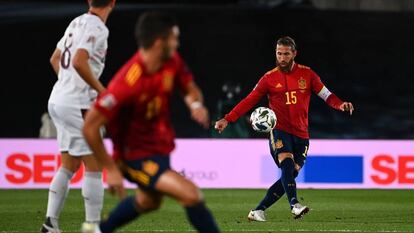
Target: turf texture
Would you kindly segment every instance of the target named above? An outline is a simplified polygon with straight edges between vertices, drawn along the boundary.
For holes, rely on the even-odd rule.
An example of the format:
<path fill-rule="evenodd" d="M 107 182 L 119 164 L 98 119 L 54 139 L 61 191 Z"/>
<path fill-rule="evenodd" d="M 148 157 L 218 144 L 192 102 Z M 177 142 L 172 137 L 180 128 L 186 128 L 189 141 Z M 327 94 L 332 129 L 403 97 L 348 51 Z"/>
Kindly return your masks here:
<path fill-rule="evenodd" d="M 264 195 L 266 190 L 222 189 L 203 190 L 207 205 L 213 213 L 220 227 L 223 232 L 385 232 L 414 232 L 414 190 L 314 190 L 310 189 L 298 190 L 298 196 L 302 204 L 308 205 L 311 209 L 310 213 L 297 221 L 292 218 L 286 197 L 284 197 L 266 211 L 267 222 L 247 222 L 247 215 L 250 209 L 254 208 Z M 7 232 L 38 232 L 43 221 L 46 210 L 48 190 L 0 190 L 0 233 Z M 117 232 L 195 232 L 187 220 L 183 208 L 168 196 L 159 210 L 141 217 Z M 80 190 L 71 190 L 60 219 L 60 225 L 63 232 L 79 232 L 80 226 L 84 219 L 84 212 L 83 201 Z M 119 200 L 105 193 L 103 216 L 107 215 Z"/>

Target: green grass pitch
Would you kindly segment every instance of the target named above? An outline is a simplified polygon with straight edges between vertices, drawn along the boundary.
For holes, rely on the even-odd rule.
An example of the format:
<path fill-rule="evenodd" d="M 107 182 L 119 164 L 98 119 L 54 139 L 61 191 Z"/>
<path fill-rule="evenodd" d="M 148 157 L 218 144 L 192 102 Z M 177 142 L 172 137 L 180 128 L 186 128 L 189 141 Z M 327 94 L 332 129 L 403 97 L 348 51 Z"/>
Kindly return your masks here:
<path fill-rule="evenodd" d="M 264 195 L 266 190 L 222 189 L 203 190 L 208 206 L 212 211 L 223 232 L 414 232 L 414 190 L 298 190 L 298 196 L 303 204 L 309 205 L 311 209 L 310 213 L 300 220 L 294 220 L 290 214 L 288 204 L 285 197 L 266 211 L 268 222 L 248 222 L 246 217 L 250 209 L 255 207 Z M 17 233 L 24 232 L 38 232 L 46 211 L 47 198 L 48 190 L 0 190 L 0 233 L 11 232 Z M 187 221 L 183 209 L 172 199 L 166 198 L 160 210 L 146 215 L 119 230 L 118 232 L 195 232 Z M 84 218 L 84 212 L 83 201 L 79 190 L 71 190 L 60 219 L 61 229 L 65 232 L 79 232 L 80 226 Z M 116 198 L 106 194 L 103 215 L 107 215 L 117 202 Z"/>

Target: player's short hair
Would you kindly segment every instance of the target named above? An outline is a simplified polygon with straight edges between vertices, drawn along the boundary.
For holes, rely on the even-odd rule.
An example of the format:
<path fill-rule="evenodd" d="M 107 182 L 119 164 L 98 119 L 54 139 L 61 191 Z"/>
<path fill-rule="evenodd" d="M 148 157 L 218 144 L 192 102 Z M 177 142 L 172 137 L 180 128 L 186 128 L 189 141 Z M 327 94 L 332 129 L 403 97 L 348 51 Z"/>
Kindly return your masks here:
<path fill-rule="evenodd" d="M 109 5 L 112 1 L 113 0 L 91 0 L 90 2 L 90 6 L 99 8 L 100 7 L 104 7 Z"/>
<path fill-rule="evenodd" d="M 178 25 L 176 19 L 169 15 L 159 12 L 148 12 L 150 13 L 145 13 L 140 16 L 136 24 L 135 33 L 136 40 L 139 45 L 144 48 L 148 48 L 152 46 L 155 41 L 160 38 L 167 38 L 170 33 L 173 27 Z"/>
<path fill-rule="evenodd" d="M 276 43 L 276 47 L 277 45 L 290 46 L 292 49 L 292 51 L 296 51 L 297 50 L 297 46 L 293 38 L 292 38 L 288 36 L 284 36 L 280 38 L 279 38 Z"/>

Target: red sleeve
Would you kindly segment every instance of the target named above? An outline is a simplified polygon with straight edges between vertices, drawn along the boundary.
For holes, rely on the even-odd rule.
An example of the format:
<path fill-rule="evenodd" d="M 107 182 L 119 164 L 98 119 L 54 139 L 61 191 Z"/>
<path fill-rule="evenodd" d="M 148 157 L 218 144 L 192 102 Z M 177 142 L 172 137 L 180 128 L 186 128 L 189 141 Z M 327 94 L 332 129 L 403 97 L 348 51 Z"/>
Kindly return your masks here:
<path fill-rule="evenodd" d="M 312 90 L 315 94 L 319 94 L 319 93 L 322 89 L 324 86 L 324 85 L 321 80 L 319 76 L 312 70 L 310 70 L 311 74 L 311 80 Z"/>
<path fill-rule="evenodd" d="M 131 103 L 137 93 L 136 88 L 137 82 L 142 73 L 142 69 L 138 63 L 132 63 L 132 65 L 127 65 L 120 70 L 115 76 L 110 83 L 107 90 L 99 96 L 97 100 L 94 105 L 96 109 L 104 115 L 110 120 L 114 118 L 117 114 L 122 106 L 128 103 Z"/>
<path fill-rule="evenodd" d="M 240 102 L 227 114 L 226 114 L 224 118 L 229 122 L 234 122 L 238 120 L 238 118 L 245 114 L 260 101 L 261 98 L 267 93 L 266 76 L 263 76 L 259 81 L 255 87 L 249 94 L 247 97 L 246 97 Z"/>
<path fill-rule="evenodd" d="M 331 107 L 337 110 L 340 110 L 340 106 L 343 102 L 342 100 L 338 98 L 335 94 L 332 93 L 328 98 L 326 101 L 327 104 Z"/>
<path fill-rule="evenodd" d="M 186 91 L 188 83 L 192 80 L 193 80 L 193 76 L 187 65 L 178 53 L 177 52 L 174 56 L 175 61 L 176 60 L 177 76 L 175 80 L 175 83 L 178 87 L 183 94 Z"/>
<path fill-rule="evenodd" d="M 343 101 L 340 99 L 334 94 L 329 91 L 322 82 L 320 78 L 315 72 L 311 70 L 312 90 L 312 91 L 323 99 L 324 99 L 327 104 L 331 107 L 338 110 Z"/>

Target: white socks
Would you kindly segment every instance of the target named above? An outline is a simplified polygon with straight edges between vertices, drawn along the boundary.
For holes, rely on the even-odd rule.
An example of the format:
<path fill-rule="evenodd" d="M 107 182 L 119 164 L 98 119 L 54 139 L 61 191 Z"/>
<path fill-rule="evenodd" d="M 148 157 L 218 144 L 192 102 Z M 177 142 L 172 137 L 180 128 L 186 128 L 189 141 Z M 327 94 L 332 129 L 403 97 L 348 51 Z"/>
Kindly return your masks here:
<path fill-rule="evenodd" d="M 102 180 L 102 172 L 87 172 L 85 171 L 83 184 L 82 187 L 82 195 L 84 198 L 86 222 L 99 222 L 101 218 L 101 211 L 103 206 L 103 202 L 104 190 Z M 67 169 L 62 167 L 60 167 L 54 177 L 50 185 L 49 189 L 49 193 L 47 211 L 46 217 L 50 217 L 53 225 L 58 224 L 57 221 L 63 208 L 65 201 L 69 191 L 69 187 L 70 181 L 74 173 Z"/>
<path fill-rule="evenodd" d="M 64 167 L 60 167 L 53 179 L 50 185 L 49 190 L 47 212 L 46 216 L 51 218 L 51 221 L 57 223 L 57 219 L 59 218 L 61 211 L 64 205 L 65 200 L 69 191 L 69 184 L 71 179 L 74 173 Z"/>
<path fill-rule="evenodd" d="M 102 172 L 85 172 L 84 179 L 82 187 L 82 196 L 84 197 L 85 209 L 86 222 L 99 222 L 101 218 L 101 211 L 103 206 L 103 202 L 104 190 L 102 180 Z"/>

